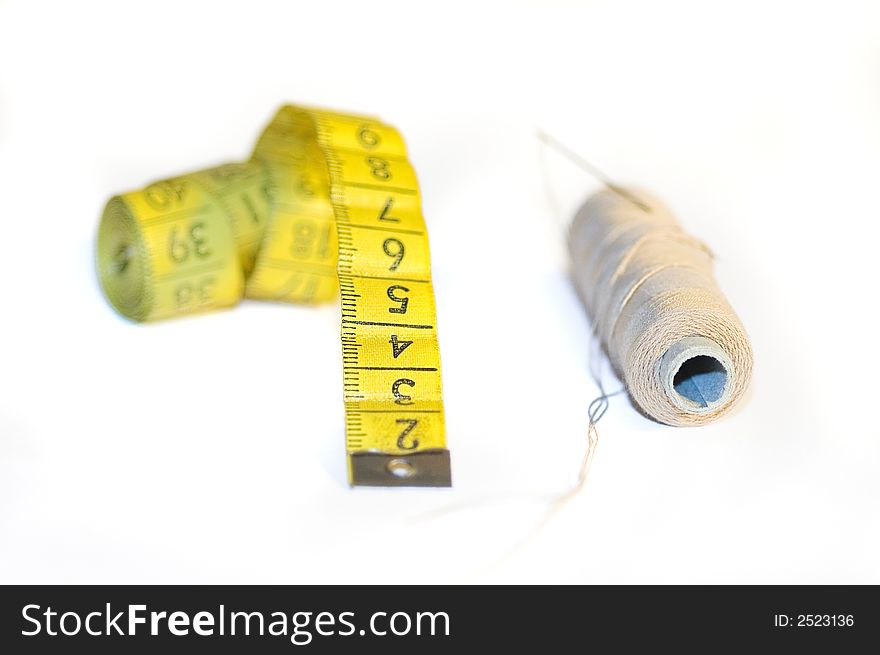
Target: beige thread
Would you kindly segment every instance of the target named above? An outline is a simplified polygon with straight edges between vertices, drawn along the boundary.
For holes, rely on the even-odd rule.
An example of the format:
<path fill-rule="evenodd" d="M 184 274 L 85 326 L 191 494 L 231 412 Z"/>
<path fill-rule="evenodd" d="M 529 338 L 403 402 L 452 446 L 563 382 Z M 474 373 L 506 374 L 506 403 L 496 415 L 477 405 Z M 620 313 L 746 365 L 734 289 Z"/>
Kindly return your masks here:
<path fill-rule="evenodd" d="M 653 419 L 674 426 L 700 425 L 720 417 L 740 399 L 748 386 L 752 368 L 752 353 L 746 332 L 713 278 L 711 251 L 703 244 L 683 231 L 667 208 L 660 201 L 643 191 L 629 189 L 626 194 L 637 197 L 650 212 L 612 189 L 603 189 L 589 198 L 572 222 L 568 244 L 572 258 L 572 276 L 611 362 L 638 407 Z M 692 401 L 675 383 L 678 373 L 686 374 L 688 362 L 709 361 L 724 381 L 720 396 Z"/>

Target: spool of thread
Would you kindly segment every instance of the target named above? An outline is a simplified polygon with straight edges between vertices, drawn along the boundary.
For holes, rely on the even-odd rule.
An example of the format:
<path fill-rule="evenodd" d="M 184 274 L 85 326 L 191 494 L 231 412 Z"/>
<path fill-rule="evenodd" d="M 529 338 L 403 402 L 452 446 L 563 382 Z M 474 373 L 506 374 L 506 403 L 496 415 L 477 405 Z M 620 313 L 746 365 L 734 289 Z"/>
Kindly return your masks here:
<path fill-rule="evenodd" d="M 752 370 L 752 352 L 745 330 L 715 281 L 712 269 L 712 254 L 704 244 L 684 231 L 669 210 L 656 198 L 641 190 L 608 187 L 591 196 L 578 212 L 570 227 L 569 240 L 573 280 L 615 370 L 624 382 L 633 401 L 648 417 L 673 426 L 701 425 L 714 420 L 732 408 L 747 390 Z"/>

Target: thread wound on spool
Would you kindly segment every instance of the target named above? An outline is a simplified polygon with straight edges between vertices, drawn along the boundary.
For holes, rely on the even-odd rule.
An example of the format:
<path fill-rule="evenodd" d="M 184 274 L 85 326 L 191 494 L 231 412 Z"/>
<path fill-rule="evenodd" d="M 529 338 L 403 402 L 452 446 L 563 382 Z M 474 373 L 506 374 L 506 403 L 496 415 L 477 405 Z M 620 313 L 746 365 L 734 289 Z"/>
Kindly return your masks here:
<path fill-rule="evenodd" d="M 590 197 L 575 217 L 569 235 L 573 279 L 615 370 L 623 379 L 633 400 L 645 414 L 663 423 L 677 426 L 702 424 L 721 416 L 737 402 L 747 388 L 752 368 L 752 352 L 743 327 L 714 280 L 711 254 L 706 245 L 684 232 L 667 208 L 650 194 L 629 188 L 626 192 L 639 198 L 639 204 L 607 188 Z"/>

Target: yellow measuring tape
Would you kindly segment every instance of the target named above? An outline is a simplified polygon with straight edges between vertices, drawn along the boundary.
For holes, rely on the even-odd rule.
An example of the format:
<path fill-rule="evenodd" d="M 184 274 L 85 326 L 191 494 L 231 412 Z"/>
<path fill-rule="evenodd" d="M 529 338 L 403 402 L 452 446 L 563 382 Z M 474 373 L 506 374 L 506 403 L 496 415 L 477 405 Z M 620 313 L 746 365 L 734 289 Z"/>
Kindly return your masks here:
<path fill-rule="evenodd" d="M 398 130 L 373 118 L 288 106 L 282 107 L 260 138 L 251 160 L 172 178 L 111 198 L 105 209 L 98 232 L 97 261 L 102 288 L 112 305 L 123 315 L 137 321 L 149 321 L 234 305 L 243 297 L 305 303 L 327 302 L 341 295 L 343 375 L 349 481 L 355 485 L 390 486 L 449 486 L 451 482 L 449 454 L 446 448 L 439 354 L 428 242 L 416 178 Z"/>

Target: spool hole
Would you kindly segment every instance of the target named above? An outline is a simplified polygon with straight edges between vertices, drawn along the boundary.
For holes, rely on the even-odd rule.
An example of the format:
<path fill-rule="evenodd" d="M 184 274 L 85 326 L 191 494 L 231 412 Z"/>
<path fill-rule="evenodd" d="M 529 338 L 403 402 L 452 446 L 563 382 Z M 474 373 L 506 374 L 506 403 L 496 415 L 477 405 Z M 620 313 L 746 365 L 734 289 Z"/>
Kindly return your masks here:
<path fill-rule="evenodd" d="M 717 401 L 722 397 L 727 383 L 728 372 L 719 360 L 707 355 L 698 355 L 685 360 L 675 374 L 673 380 L 673 387 L 678 394 L 690 401 L 704 408 Z"/>

